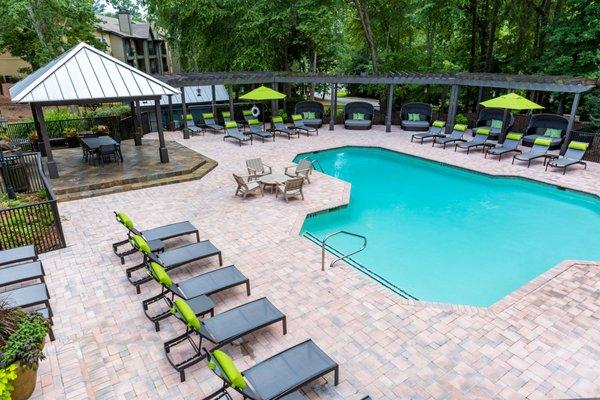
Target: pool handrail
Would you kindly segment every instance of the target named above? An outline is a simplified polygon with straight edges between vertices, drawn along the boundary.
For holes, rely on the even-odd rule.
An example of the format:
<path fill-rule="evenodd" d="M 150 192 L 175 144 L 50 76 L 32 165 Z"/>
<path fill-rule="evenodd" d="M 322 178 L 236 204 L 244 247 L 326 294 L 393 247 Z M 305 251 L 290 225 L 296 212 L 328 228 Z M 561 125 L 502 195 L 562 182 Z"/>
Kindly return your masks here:
<path fill-rule="evenodd" d="M 313 167 L 313 169 L 318 170 L 322 173 L 324 173 L 324 170 L 321 164 L 318 160 L 312 160 L 308 157 L 304 157 L 299 161 L 305 160 L 309 161 Z M 317 169 L 316 167 L 318 166 L 319 168 Z"/>
<path fill-rule="evenodd" d="M 366 248 L 367 244 L 367 239 L 365 236 L 343 230 L 340 230 L 329 234 L 321 241 L 322 253 L 322 271 L 325 271 L 325 262 L 326 242 L 332 237 L 336 236 L 340 234 L 344 234 L 356 237 L 363 239 L 363 243 L 360 249 L 337 258 L 333 261 L 331 263 L 329 267 L 333 267 L 334 264 L 338 262 L 346 259 L 362 251 Z"/>

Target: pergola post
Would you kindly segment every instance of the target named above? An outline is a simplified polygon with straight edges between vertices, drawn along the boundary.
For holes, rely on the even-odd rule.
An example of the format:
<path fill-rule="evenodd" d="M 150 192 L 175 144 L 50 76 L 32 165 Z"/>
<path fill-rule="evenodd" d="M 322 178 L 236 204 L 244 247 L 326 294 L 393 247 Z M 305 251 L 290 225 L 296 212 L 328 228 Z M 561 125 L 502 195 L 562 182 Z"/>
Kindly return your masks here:
<path fill-rule="evenodd" d="M 211 85 L 211 111 L 215 119 L 217 118 L 216 111 L 216 89 L 215 85 Z"/>
<path fill-rule="evenodd" d="M 168 95 L 168 127 L 170 131 L 171 131 L 175 130 L 174 123 L 173 108 L 172 95 Z"/>
<path fill-rule="evenodd" d="M 130 102 L 130 106 L 134 130 L 134 142 L 136 147 L 142 145 L 142 130 L 140 117 L 138 111 L 139 111 L 136 102 Z"/>
<path fill-rule="evenodd" d="M 278 111 L 279 105 L 278 100 L 272 100 L 271 109 L 272 118 L 278 115 Z M 276 91 L 278 91 L 278 83 L 276 82 L 272 82 L 271 87 Z"/>
<path fill-rule="evenodd" d="M 159 154 L 161 163 L 168 163 L 169 161 L 168 151 L 166 147 L 164 136 L 160 106 L 160 98 L 156 98 L 154 101 L 155 107 L 155 111 L 157 123 L 157 128 L 159 140 Z"/>
<path fill-rule="evenodd" d="M 233 89 L 232 85 L 228 85 L 227 90 L 228 90 L 229 104 L 229 109 L 230 115 L 232 120 L 235 120 L 234 109 L 234 96 Z"/>
<path fill-rule="evenodd" d="M 445 129 L 446 134 L 451 134 L 454 124 L 457 111 L 458 100 L 459 94 L 459 85 L 455 84 L 451 86 L 451 90 L 449 102 L 449 107 L 447 120 L 446 124 Z"/>
<path fill-rule="evenodd" d="M 394 84 L 389 84 L 388 87 L 387 107 L 386 114 L 386 122 L 385 120 L 386 128 L 386 132 L 391 132 L 392 118 L 393 99 L 394 93 Z"/>
<path fill-rule="evenodd" d="M 561 155 L 564 155 L 566 151 L 571 140 L 572 133 L 574 125 L 577 110 L 581 97 L 581 93 L 575 93 L 569 117 L 568 122 L 566 133 L 563 144 L 562 144 L 560 152 Z"/>
<path fill-rule="evenodd" d="M 332 89 L 330 101 L 330 117 L 329 130 L 334 130 L 335 122 L 336 122 L 337 102 L 337 84 L 333 83 L 335 84 L 332 84 Z"/>
<path fill-rule="evenodd" d="M 47 164 L 48 173 L 50 178 L 58 178 L 59 176 L 57 166 L 53 158 L 53 157 L 48 134 L 42 110 L 42 107 L 38 104 L 33 104 L 34 114 L 34 119 L 37 120 L 37 125 L 39 128 L 38 136 L 41 136 L 43 146 L 45 151 Z"/>
<path fill-rule="evenodd" d="M 183 130 L 183 138 L 185 139 L 189 139 L 190 137 L 190 133 L 188 129 L 187 128 L 187 108 L 185 98 L 185 87 L 180 87 L 181 94 L 182 116 L 183 122 L 182 120 Z"/>
<path fill-rule="evenodd" d="M 40 152 L 42 157 L 46 157 L 45 149 L 43 145 L 39 146 L 39 144 L 43 139 L 41 135 L 41 129 L 36 114 L 35 107 L 34 103 L 31 103 L 30 106 L 33 117 L 34 126 L 37 134 L 38 142 L 37 140 L 38 145 L 38 149 Z"/>

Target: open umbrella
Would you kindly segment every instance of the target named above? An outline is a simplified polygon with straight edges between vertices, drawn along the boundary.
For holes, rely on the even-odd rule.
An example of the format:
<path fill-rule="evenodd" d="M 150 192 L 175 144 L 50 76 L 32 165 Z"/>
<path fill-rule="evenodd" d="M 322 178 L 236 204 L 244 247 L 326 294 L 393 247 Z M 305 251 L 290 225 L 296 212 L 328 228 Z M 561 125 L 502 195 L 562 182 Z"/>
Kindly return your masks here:
<path fill-rule="evenodd" d="M 286 95 L 275 90 L 264 86 L 261 86 L 249 92 L 244 94 L 239 97 L 240 99 L 258 101 L 276 100 L 285 99 Z"/>
<path fill-rule="evenodd" d="M 526 98 L 515 93 L 509 93 L 480 103 L 482 105 L 489 108 L 498 108 L 505 109 L 503 120 L 503 127 L 501 136 L 498 141 L 499 143 L 503 143 L 506 134 L 505 129 L 508 110 L 526 110 L 541 109 L 545 108 L 531 101 Z"/>

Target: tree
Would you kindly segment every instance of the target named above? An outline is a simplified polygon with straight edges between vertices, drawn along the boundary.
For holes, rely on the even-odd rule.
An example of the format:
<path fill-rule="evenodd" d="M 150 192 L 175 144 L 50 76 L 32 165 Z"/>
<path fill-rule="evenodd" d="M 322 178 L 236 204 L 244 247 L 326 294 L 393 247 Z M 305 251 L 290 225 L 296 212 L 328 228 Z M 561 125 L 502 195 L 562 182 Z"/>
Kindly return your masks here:
<path fill-rule="evenodd" d="M 367 46 L 371 58 L 373 73 L 378 74 L 378 61 L 377 50 L 375 45 L 374 38 L 372 30 L 368 12 L 362 3 L 362 0 L 352 0 L 355 5 L 362 28 Z"/>
<path fill-rule="evenodd" d="M 31 64 L 33 70 L 37 69 L 66 50 L 82 41 L 89 43 L 102 49 L 103 45 L 94 35 L 96 19 L 93 10 L 93 0 L 0 0 L 0 13 L 3 17 L 0 32 L 0 50 L 8 52 L 14 56 L 20 57 Z"/>

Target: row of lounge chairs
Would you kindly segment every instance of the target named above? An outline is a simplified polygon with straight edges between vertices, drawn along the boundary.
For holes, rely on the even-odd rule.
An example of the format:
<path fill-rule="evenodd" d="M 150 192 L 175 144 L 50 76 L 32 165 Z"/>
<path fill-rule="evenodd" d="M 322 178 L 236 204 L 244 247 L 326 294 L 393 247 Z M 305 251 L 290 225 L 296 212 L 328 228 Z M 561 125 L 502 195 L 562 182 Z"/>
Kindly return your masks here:
<path fill-rule="evenodd" d="M 270 357 L 241 372 L 228 354 L 220 349 L 234 341 L 268 326 L 281 323 L 283 334 L 287 333 L 286 315 L 266 298 L 259 298 L 215 315 L 215 305 L 210 295 L 242 286 L 246 287 L 246 295 L 251 296 L 250 280 L 234 265 L 222 267 L 221 253 L 209 240 L 199 241 L 198 230 L 186 221 L 145 230 L 138 231 L 129 217 L 121 212 L 115 212 L 116 220 L 127 229 L 127 239 L 114 244 L 113 249 L 120 258 L 138 252 L 142 254 L 142 266 L 153 281 L 160 285 L 160 293 L 142 301 L 144 312 L 158 331 L 162 320 L 173 316 L 185 326 L 185 333 L 163 343 L 168 362 L 179 372 L 181 381 L 185 381 L 185 370 L 203 360 L 207 360 L 207 365 L 223 382 L 222 387 L 206 398 L 228 398 L 227 389 L 231 388 L 249 399 L 297 399 L 304 398 L 299 391 L 302 386 L 333 371 L 335 386 L 339 380 L 339 366 L 310 339 Z M 173 269 L 184 265 L 188 266 L 199 259 L 218 255 L 220 268 L 177 282 L 170 274 Z M 173 347 L 188 342 L 193 353 L 183 360 L 178 360 L 170 354 Z M 196 242 L 176 247 L 168 246 L 164 241 L 175 238 L 183 238 L 191 235 L 196 238 Z M 160 302 L 164 305 L 159 312 L 150 312 L 151 305 Z M 126 251 L 118 251 L 127 242 L 133 249 Z M 131 282 L 138 286 L 140 282 Z M 208 341 L 212 345 L 207 349 Z"/>
<path fill-rule="evenodd" d="M 548 152 L 554 143 L 551 138 L 539 135 L 534 141 L 529 152 L 523 153 L 519 146 L 524 138 L 523 134 L 512 132 L 507 134 L 503 143 L 492 144 L 493 137 L 490 129 L 481 127 L 473 129 L 474 137 L 468 141 L 463 137 L 468 129 L 466 125 L 456 124 L 449 135 L 444 134 L 445 123 L 441 121 L 434 121 L 427 132 L 418 133 L 411 135 L 411 142 L 417 139 L 422 143 L 427 139 L 432 139 L 432 146 L 441 145 L 445 149 L 447 145 L 454 144 L 454 150 L 463 149 L 469 154 L 470 150 L 481 148 L 485 158 L 489 155 L 498 156 L 499 162 L 504 154 L 517 153 L 513 156 L 512 163 L 516 160 L 525 161 L 529 167 L 532 161 L 539 158 L 544 158 L 544 163 L 546 170 L 550 167 L 562 168 L 565 175 L 567 167 L 577 164 L 581 164 L 586 168 L 586 163 L 582 161 L 589 144 L 577 141 L 571 141 L 564 155 L 556 155 Z"/>
<path fill-rule="evenodd" d="M 9 288 L 0 293 L 0 300 L 11 308 L 18 308 L 29 309 L 42 315 L 49 323 L 49 336 L 52 341 L 56 340 L 52 328 L 53 321 L 52 320 L 53 314 L 50 302 L 50 296 L 45 281 L 45 272 L 42 264 L 38 257 L 33 245 L 26 246 L 0 251 L 0 288 Z M 10 288 L 17 285 L 18 287 Z"/>

